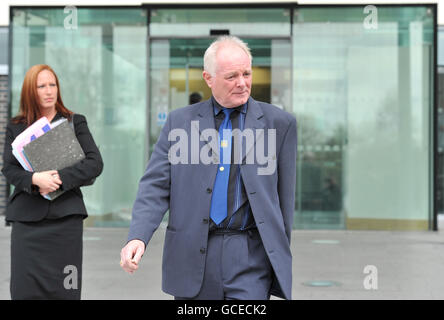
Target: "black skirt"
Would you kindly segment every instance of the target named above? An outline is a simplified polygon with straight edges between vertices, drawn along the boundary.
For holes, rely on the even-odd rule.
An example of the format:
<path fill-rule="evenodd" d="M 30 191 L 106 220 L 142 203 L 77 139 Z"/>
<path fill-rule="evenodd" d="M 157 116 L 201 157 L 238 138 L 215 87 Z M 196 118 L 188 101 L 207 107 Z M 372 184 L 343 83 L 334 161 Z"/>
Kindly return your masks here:
<path fill-rule="evenodd" d="M 83 215 L 71 215 L 58 219 L 47 219 L 36 222 L 13 222 L 11 234 L 11 275 L 10 290 L 12 299 L 72 299 L 79 300 L 81 295 L 83 227 Z"/>

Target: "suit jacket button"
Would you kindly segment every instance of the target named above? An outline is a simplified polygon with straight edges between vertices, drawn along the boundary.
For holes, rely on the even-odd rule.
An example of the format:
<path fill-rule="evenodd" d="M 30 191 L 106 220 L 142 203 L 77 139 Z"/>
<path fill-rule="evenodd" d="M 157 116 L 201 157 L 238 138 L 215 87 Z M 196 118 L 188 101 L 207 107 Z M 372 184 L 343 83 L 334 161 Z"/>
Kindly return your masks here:
<path fill-rule="evenodd" d="M 200 253 L 205 254 L 206 250 L 203 246 L 201 249 L 200 247 Z"/>
<path fill-rule="evenodd" d="M 208 188 L 206 189 L 207 193 L 212 193 L 212 189 L 210 188 Z"/>

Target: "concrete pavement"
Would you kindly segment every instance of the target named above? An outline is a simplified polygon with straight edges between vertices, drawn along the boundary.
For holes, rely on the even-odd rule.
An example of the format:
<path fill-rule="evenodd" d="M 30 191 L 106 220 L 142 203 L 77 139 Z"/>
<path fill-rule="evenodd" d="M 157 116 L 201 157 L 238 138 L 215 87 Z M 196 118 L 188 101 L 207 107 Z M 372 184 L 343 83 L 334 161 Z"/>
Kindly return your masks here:
<path fill-rule="evenodd" d="M 444 299 L 444 231 L 432 232 L 366 231 L 334 231 L 294 230 L 292 234 L 293 272 L 293 299 Z M 141 262 L 139 270 L 133 275 L 126 274 L 119 266 L 121 248 L 126 242 L 128 228 L 85 228 L 84 235 L 83 278 L 82 299 L 148 299 L 167 300 L 173 298 L 161 291 L 161 263 L 165 226 L 161 226 L 153 237 Z M 10 259 L 10 227 L 0 226 L 0 299 L 10 299 L 9 291 Z"/>

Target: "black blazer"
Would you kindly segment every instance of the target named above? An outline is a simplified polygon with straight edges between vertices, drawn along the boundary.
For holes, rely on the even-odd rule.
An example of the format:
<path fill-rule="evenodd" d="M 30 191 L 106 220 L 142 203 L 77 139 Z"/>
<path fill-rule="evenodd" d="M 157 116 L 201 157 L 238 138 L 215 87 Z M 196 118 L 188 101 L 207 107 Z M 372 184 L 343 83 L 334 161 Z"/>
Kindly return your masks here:
<path fill-rule="evenodd" d="M 6 178 L 7 182 L 15 186 L 13 194 L 9 197 L 6 212 L 6 221 L 20 221 L 25 222 L 59 218 L 73 214 L 88 215 L 83 201 L 83 197 L 80 186 L 91 184 L 91 180 L 100 175 L 103 169 L 103 162 L 99 151 L 88 128 L 86 119 L 83 115 L 75 114 L 73 118 L 73 122 L 76 136 L 85 154 L 85 159 L 74 165 L 58 171 L 63 184 L 59 187 L 67 191 L 53 201 L 47 200 L 40 195 L 38 186 L 32 184 L 32 173 L 24 170 L 13 154 L 11 144 L 18 135 L 26 129 L 26 125 L 21 123 L 15 124 L 10 121 L 7 125 L 3 157 L 3 165 L 2 172 Z M 58 112 L 52 121 L 59 120 L 62 116 Z"/>

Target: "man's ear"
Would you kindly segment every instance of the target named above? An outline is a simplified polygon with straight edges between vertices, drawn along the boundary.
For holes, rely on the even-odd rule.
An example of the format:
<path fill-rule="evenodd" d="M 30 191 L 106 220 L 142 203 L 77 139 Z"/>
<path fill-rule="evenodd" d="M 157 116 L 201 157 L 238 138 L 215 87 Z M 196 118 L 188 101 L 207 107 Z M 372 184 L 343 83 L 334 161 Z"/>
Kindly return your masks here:
<path fill-rule="evenodd" d="M 203 72 L 203 77 L 209 88 L 213 87 L 212 86 L 212 77 L 208 72 L 204 71 Z"/>

